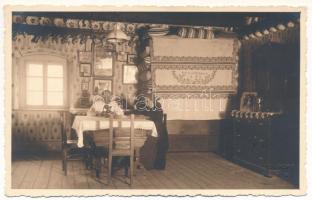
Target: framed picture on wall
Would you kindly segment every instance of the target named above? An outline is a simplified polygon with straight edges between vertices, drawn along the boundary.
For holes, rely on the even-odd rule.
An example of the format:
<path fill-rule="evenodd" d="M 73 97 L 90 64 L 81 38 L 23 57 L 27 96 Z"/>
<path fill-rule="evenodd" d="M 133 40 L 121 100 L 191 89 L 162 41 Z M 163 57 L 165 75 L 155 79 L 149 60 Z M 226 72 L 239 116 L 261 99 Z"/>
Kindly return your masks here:
<path fill-rule="evenodd" d="M 80 75 L 84 77 L 88 77 L 91 76 L 91 64 L 89 63 L 80 63 Z"/>
<path fill-rule="evenodd" d="M 90 103 L 89 98 L 87 98 L 83 97 L 85 98 L 80 98 L 80 102 L 78 103 L 80 103 L 80 107 L 83 108 L 89 108 L 90 107 Z"/>
<path fill-rule="evenodd" d="M 127 57 L 127 63 L 130 64 L 135 64 L 137 60 L 137 58 L 135 54 L 128 54 Z"/>
<path fill-rule="evenodd" d="M 257 92 L 243 92 L 242 96 L 240 100 L 240 111 L 246 111 L 250 112 L 251 111 L 255 111 L 256 104 L 257 98 Z"/>
<path fill-rule="evenodd" d="M 137 82 L 138 77 L 137 79 L 138 73 L 138 67 L 135 65 L 130 65 L 126 64 L 128 65 L 123 65 L 123 84 L 137 84 L 138 80 Z"/>
<path fill-rule="evenodd" d="M 94 78 L 93 81 L 93 94 L 102 94 L 105 90 L 109 90 L 112 94 L 113 91 L 112 90 L 112 80 L 108 79 L 106 79 Z"/>
<path fill-rule="evenodd" d="M 102 47 L 95 47 L 94 50 L 94 57 L 95 55 L 94 62 L 94 71 L 93 69 L 94 76 L 101 77 L 112 77 L 113 75 L 113 71 L 114 57 L 113 52 L 107 51 L 108 50 Z"/>
<path fill-rule="evenodd" d="M 78 51 L 78 59 L 80 63 L 91 63 L 92 61 L 92 51 Z"/>
<path fill-rule="evenodd" d="M 126 62 L 127 60 L 127 54 L 123 53 L 118 53 L 117 58 L 118 61 L 121 62 Z"/>
<path fill-rule="evenodd" d="M 81 85 L 81 90 L 84 91 L 89 90 L 89 83 L 87 82 L 82 82 Z"/>

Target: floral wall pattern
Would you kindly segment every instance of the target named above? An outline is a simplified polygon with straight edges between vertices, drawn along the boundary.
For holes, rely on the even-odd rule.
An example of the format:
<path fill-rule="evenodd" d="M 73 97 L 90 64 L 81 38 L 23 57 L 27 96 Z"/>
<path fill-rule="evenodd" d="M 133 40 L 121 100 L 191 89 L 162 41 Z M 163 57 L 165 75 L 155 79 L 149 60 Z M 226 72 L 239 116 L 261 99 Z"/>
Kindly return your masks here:
<path fill-rule="evenodd" d="M 92 89 L 93 77 L 81 77 L 80 75 L 78 57 L 78 51 L 82 51 L 86 49 L 86 45 L 90 45 L 92 42 L 88 41 L 82 42 L 78 41 L 73 41 L 69 38 L 67 42 L 63 43 L 60 38 L 57 39 L 50 37 L 45 40 L 32 41 L 34 35 L 18 34 L 12 42 L 12 50 L 13 48 L 12 60 L 12 133 L 13 149 L 30 149 L 28 147 L 41 146 L 49 150 L 60 150 L 60 116 L 58 111 L 43 111 L 25 110 L 20 107 L 21 86 L 20 75 L 23 64 L 22 60 L 26 56 L 34 56 L 47 55 L 60 57 L 65 59 L 67 64 L 68 77 L 68 104 L 69 110 L 80 109 L 80 102 L 79 100 L 82 95 L 81 86 L 82 82 L 89 82 L 89 93 L 92 94 Z M 127 61 L 127 59 L 120 59 L 115 62 L 114 68 L 113 89 L 115 95 L 123 95 L 132 98 L 137 93 L 136 85 L 124 85 L 122 82 L 122 67 Z M 117 48 L 117 57 L 127 57 L 127 54 L 135 54 L 135 44 L 131 47 L 126 43 Z"/>

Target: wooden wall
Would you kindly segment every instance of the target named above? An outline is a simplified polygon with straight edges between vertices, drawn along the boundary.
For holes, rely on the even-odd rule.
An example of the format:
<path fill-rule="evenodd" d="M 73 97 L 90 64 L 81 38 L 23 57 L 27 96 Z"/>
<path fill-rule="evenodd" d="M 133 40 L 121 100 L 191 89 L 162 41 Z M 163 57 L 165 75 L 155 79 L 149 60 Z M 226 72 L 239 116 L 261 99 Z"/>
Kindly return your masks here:
<path fill-rule="evenodd" d="M 218 143 L 218 136 L 220 129 L 220 120 L 172 120 L 167 122 L 167 127 L 169 135 L 169 151 L 216 151 Z"/>
<path fill-rule="evenodd" d="M 274 32 L 270 32 L 270 34 L 255 38 L 254 39 L 244 40 L 241 41 L 241 46 L 239 66 L 240 75 L 239 76 L 239 92 L 246 91 L 255 91 L 255 74 L 253 74 L 253 61 L 252 56 L 256 50 L 257 50 L 262 46 L 271 42 L 276 43 L 285 44 L 287 49 L 292 49 L 296 48 L 299 52 L 298 46 L 300 34 L 300 26 L 296 25 L 295 27 L 287 29 L 283 31 Z"/>
<path fill-rule="evenodd" d="M 300 27 L 297 23 L 294 27 L 289 27 L 284 30 L 280 30 L 276 32 L 270 32 L 270 34 L 264 36 L 242 41 L 242 44 L 240 56 L 240 72 L 239 91 L 237 96 L 237 100 L 241 96 L 242 92 L 249 91 L 251 92 L 266 91 L 260 95 L 273 96 L 273 98 L 268 97 L 264 99 L 271 102 L 265 102 L 273 107 L 274 102 L 270 100 L 277 101 L 283 105 L 278 107 L 283 108 L 283 117 L 285 117 L 287 121 L 284 126 L 285 140 L 282 141 L 287 143 L 288 148 L 286 149 L 289 166 L 285 166 L 285 171 L 282 170 L 281 176 L 295 184 L 298 184 L 299 178 L 299 141 L 300 135 L 299 124 L 300 82 Z M 272 89 L 262 89 L 262 85 L 266 85 L 258 82 L 259 80 L 264 81 L 268 76 L 259 79 L 259 74 L 257 70 L 265 71 L 265 67 L 262 68 L 260 62 L 263 62 L 267 69 L 269 67 L 275 68 L 275 72 L 270 74 L 271 79 L 282 80 L 280 85 L 276 84 L 270 87 Z M 272 46 L 271 50 L 275 45 L 283 48 L 276 48 L 275 50 L 279 49 L 278 54 L 274 53 L 275 57 L 273 57 L 267 53 L 261 53 L 261 61 L 255 61 L 255 57 L 260 56 L 256 53 L 260 49 L 267 46 Z M 273 93 L 282 93 L 283 98 L 278 98 Z M 279 74 L 276 70 L 282 70 Z"/>

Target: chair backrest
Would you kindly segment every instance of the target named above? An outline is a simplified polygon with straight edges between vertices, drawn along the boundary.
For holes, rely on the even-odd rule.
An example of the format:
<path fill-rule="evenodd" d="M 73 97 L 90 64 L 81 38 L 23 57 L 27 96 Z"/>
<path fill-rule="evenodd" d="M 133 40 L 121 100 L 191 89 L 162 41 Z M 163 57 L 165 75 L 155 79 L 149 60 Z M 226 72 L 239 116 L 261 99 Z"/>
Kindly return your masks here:
<path fill-rule="evenodd" d="M 59 111 L 60 117 L 61 135 L 61 139 L 63 144 L 66 144 L 66 141 L 69 140 L 73 140 L 75 135 L 76 138 L 77 137 L 74 129 L 71 128 L 72 125 L 75 117 L 76 115 L 71 113 L 67 111 Z"/>
<path fill-rule="evenodd" d="M 134 116 L 135 115 L 131 114 L 130 119 L 126 119 L 122 118 L 118 119 L 118 127 L 113 127 L 114 120 L 112 116 L 110 117 L 109 142 L 109 150 L 110 152 L 119 151 L 128 152 L 125 154 L 133 154 L 134 150 Z M 128 126 L 129 124 L 127 123 L 130 123 L 130 127 Z M 122 124 L 124 124 L 124 127 L 122 127 Z"/>
<path fill-rule="evenodd" d="M 100 130 L 92 131 L 92 135 L 91 133 L 93 139 L 94 145 L 97 147 L 104 147 L 108 148 L 109 144 L 109 130 L 107 129 L 102 129 L 104 130 Z"/>
<path fill-rule="evenodd" d="M 163 113 L 163 123 L 165 127 L 166 129 L 167 127 L 167 114 L 165 113 Z"/>

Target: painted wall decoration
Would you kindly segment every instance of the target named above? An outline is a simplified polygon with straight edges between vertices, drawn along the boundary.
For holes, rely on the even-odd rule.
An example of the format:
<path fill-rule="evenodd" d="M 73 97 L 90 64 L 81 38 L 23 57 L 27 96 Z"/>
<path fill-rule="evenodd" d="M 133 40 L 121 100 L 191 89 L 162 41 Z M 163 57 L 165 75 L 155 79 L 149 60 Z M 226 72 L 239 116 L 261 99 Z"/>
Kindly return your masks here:
<path fill-rule="evenodd" d="M 27 150 L 31 147 L 38 146 L 52 150 L 60 150 L 60 139 L 56 136 L 60 133 L 56 130 L 55 134 L 52 126 L 46 126 L 44 130 L 37 134 L 37 128 L 31 130 L 27 128 L 32 124 L 32 120 L 28 120 L 30 123 L 16 124 L 14 120 L 19 121 L 24 119 L 24 113 L 27 113 L 27 116 L 38 116 L 38 120 L 48 124 L 52 123 L 49 117 L 46 117 L 47 112 L 48 113 L 58 113 L 54 111 L 48 111 L 20 110 L 19 101 L 21 95 L 19 78 L 23 64 L 23 57 L 31 55 L 35 57 L 46 54 L 52 56 L 56 56 L 64 58 L 67 64 L 68 84 L 68 90 L 69 110 L 81 109 L 82 108 L 88 109 L 90 105 L 87 100 L 93 92 L 93 77 L 82 77 L 80 73 L 79 59 L 78 52 L 82 51 L 86 51 L 86 46 L 90 46 L 90 39 L 82 43 L 79 39 L 74 41 L 73 38 L 69 37 L 67 42 L 62 42 L 62 37 L 54 39 L 50 37 L 45 40 L 39 38 L 36 42 L 32 39 L 36 36 L 25 34 L 18 34 L 12 41 L 12 96 L 12 104 L 14 118 L 12 122 L 12 139 L 15 143 L 13 148 L 18 148 L 23 150 Z M 116 61 L 114 64 L 114 75 L 111 79 L 114 84 L 111 85 L 113 91 L 115 95 L 123 95 L 130 99 L 134 97 L 137 92 L 137 87 L 134 85 L 124 85 L 122 82 L 122 66 L 128 61 L 122 62 Z M 136 45 L 128 46 L 125 53 L 136 54 Z M 85 84 L 81 84 L 88 81 L 89 85 L 88 90 Z M 59 118 L 57 114 L 55 114 L 55 118 Z M 103 44 L 104 48 L 108 45 Z M 128 45 L 126 42 L 124 45 Z"/>
<path fill-rule="evenodd" d="M 116 22 L 105 21 L 91 20 L 72 19 L 68 19 L 57 17 L 56 18 L 50 17 L 27 16 L 17 15 L 13 15 L 12 18 L 13 23 L 22 24 L 32 25 L 49 26 L 63 27 L 77 29 L 82 29 L 91 30 L 97 32 L 101 32 L 105 31 L 105 32 L 113 30 L 114 25 Z M 142 26 L 142 24 L 136 23 L 122 23 L 121 29 L 129 34 L 134 34 L 137 27 Z"/>
<path fill-rule="evenodd" d="M 49 27 L 53 26 L 63 28 L 79 29 L 88 30 L 92 31 L 96 33 L 103 32 L 107 33 L 107 32 L 112 30 L 116 23 L 112 21 L 92 20 L 75 19 L 56 17 L 45 17 L 17 15 L 12 15 L 12 22 L 15 24 L 23 24 L 39 26 L 45 26 Z M 136 30 L 142 27 L 149 28 L 148 34 L 151 36 L 161 36 L 166 35 L 169 31 L 169 27 L 175 27 L 172 25 L 162 24 L 140 23 L 130 23 L 122 22 L 121 25 L 121 30 L 125 32 L 129 35 L 134 35 Z M 182 37 L 192 37 L 212 39 L 214 36 L 213 31 L 233 31 L 233 27 L 221 27 L 201 26 L 194 28 L 186 27 L 180 28 L 182 26 L 178 26 L 180 30 L 186 30 L 184 31 L 178 31 L 178 35 Z"/>

